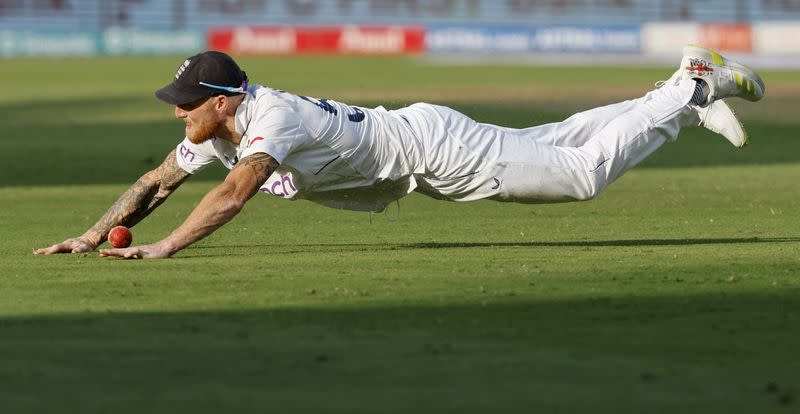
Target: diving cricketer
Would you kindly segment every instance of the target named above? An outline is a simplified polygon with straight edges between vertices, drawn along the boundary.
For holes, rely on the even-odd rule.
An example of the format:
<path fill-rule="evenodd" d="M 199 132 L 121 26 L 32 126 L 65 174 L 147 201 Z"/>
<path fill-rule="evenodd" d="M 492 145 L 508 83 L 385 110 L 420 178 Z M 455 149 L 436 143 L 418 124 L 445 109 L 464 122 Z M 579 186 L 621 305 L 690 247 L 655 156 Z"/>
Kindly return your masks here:
<path fill-rule="evenodd" d="M 643 97 L 578 113 L 561 122 L 516 129 L 480 123 L 450 108 L 420 102 L 395 110 L 361 108 L 330 100 L 303 96 L 248 82 L 247 74 L 225 53 L 209 51 L 187 58 L 179 67 L 170 83 L 155 93 L 158 98 L 174 106 L 174 116 L 185 123 L 185 137 L 158 167 L 142 175 L 86 233 L 45 248 L 34 250 L 34 254 L 77 253 L 95 251 L 115 225 L 134 226 L 161 205 L 189 176 L 216 160 L 231 170 L 224 181 L 208 192 L 180 226 L 162 240 L 146 245 L 99 250 L 100 255 L 142 259 L 167 258 L 205 237 L 233 219 L 256 193 L 298 201 L 308 200 L 334 208 L 363 211 L 383 211 L 388 204 L 414 191 L 448 201 L 494 200 L 503 202 L 542 203 L 589 200 L 665 143 L 676 140 L 682 128 L 700 125 L 719 133 L 739 148 L 749 141 L 738 119 L 723 99 L 737 97 L 758 102 L 766 89 L 760 77 L 751 69 L 704 47 L 686 46 L 678 71 Z"/>

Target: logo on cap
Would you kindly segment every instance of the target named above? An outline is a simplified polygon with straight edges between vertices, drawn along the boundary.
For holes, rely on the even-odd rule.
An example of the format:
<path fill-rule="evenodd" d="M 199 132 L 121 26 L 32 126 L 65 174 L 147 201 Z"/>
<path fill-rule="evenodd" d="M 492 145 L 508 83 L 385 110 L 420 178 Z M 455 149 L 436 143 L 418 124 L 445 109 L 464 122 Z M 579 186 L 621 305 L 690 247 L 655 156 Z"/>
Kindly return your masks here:
<path fill-rule="evenodd" d="M 191 61 L 188 59 L 183 62 L 183 63 L 178 69 L 176 73 L 175 77 L 176 81 L 180 76 L 186 69 L 190 63 Z"/>

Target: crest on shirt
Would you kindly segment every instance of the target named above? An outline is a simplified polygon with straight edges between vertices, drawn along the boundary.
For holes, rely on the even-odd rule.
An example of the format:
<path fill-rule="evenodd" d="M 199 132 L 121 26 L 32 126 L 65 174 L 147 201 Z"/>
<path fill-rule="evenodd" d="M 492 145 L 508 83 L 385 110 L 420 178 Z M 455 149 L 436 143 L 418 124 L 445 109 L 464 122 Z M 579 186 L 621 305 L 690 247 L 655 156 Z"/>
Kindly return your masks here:
<path fill-rule="evenodd" d="M 264 140 L 264 138 L 260 136 L 256 136 L 249 139 L 248 140 L 246 146 L 248 148 L 257 141 Z"/>

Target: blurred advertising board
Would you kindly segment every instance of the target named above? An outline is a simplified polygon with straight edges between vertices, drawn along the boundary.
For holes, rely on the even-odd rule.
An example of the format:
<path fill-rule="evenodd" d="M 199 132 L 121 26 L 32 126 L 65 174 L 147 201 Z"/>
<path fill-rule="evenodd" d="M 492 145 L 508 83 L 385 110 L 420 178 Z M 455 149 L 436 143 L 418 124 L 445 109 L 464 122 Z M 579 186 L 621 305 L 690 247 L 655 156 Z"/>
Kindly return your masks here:
<path fill-rule="evenodd" d="M 183 54 L 199 52 L 205 49 L 206 44 L 204 31 L 194 30 L 171 31 L 167 30 L 146 30 L 134 28 L 119 28 L 113 27 L 101 32 L 101 47 L 103 52 L 114 55 L 137 54 Z"/>
<path fill-rule="evenodd" d="M 751 25 L 746 23 L 700 23 L 698 27 L 698 36 L 701 44 L 714 49 L 728 52 L 739 53 L 751 53 L 753 49 L 752 32 Z"/>
<path fill-rule="evenodd" d="M 206 49 L 205 37 L 203 31 L 179 31 L 112 28 L 101 31 L 24 31 L 0 30 L 0 57 L 46 56 L 90 56 L 102 54 L 120 55 L 143 54 L 181 54 L 194 53 Z"/>
<path fill-rule="evenodd" d="M 59 31 L 32 31 L 0 30 L 0 56 L 5 57 L 30 56 L 89 56 L 99 54 L 99 41 L 97 33 L 93 32 Z"/>
<path fill-rule="evenodd" d="M 208 33 L 208 48 L 240 55 L 307 54 L 395 55 L 418 54 L 424 51 L 425 28 L 415 26 L 365 26 L 348 25 L 344 26 L 247 26 L 211 28 Z"/>
<path fill-rule="evenodd" d="M 728 53 L 759 53 L 754 42 L 754 26 L 747 23 L 715 23 L 692 22 L 688 23 L 648 23 L 643 26 L 643 40 L 645 53 L 651 55 L 663 55 L 674 54 L 687 44 L 698 44 Z"/>
<path fill-rule="evenodd" d="M 641 31 L 639 25 L 547 25 L 530 27 L 524 26 L 513 27 L 501 26 L 450 25 L 435 25 L 428 28 L 426 43 L 427 51 L 433 53 L 639 53 L 641 49 Z"/>
<path fill-rule="evenodd" d="M 782 56 L 795 56 L 800 55 L 800 21 L 783 21 L 781 22 L 764 22 L 754 25 L 753 30 L 753 36 L 754 50 L 767 55 Z"/>

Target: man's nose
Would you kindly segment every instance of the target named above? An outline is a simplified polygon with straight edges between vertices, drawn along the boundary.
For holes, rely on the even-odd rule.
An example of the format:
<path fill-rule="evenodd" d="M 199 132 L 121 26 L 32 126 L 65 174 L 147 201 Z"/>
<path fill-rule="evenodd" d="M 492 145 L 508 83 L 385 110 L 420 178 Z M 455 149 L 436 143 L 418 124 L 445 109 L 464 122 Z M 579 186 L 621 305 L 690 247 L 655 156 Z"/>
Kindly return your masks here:
<path fill-rule="evenodd" d="M 180 119 L 186 117 L 186 111 L 182 110 L 180 107 L 176 106 L 175 109 L 175 117 Z"/>

